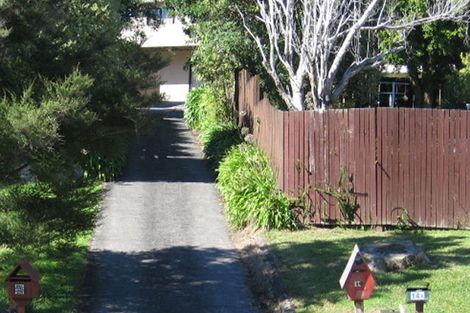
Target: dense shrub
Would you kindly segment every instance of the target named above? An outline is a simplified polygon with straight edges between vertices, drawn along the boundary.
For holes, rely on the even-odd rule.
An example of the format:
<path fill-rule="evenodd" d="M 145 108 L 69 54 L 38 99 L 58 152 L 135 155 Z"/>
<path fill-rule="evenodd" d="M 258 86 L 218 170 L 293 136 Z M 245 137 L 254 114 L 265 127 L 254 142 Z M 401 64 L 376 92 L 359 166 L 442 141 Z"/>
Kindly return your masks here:
<path fill-rule="evenodd" d="M 114 128 L 111 128 L 106 130 L 111 135 L 105 136 L 94 145 L 89 147 L 88 150 L 83 150 L 80 162 L 80 166 L 85 177 L 95 177 L 103 181 L 110 181 L 121 175 L 124 168 L 127 163 L 128 157 L 128 147 L 133 134 L 130 130 L 120 129 L 116 129 L 114 133 L 112 132 Z"/>
<path fill-rule="evenodd" d="M 203 131 L 206 128 L 210 128 L 214 125 L 221 123 L 226 123 L 230 121 L 230 115 L 225 105 L 224 100 L 223 92 L 222 92 L 210 87 L 203 86 L 192 90 L 188 95 L 185 108 L 184 117 L 186 123 L 190 128 Z"/>
<path fill-rule="evenodd" d="M 204 132 L 201 133 L 200 140 L 204 147 L 204 152 L 207 158 L 210 162 L 213 167 L 216 168 L 225 156 L 230 149 L 234 146 L 240 144 L 242 140 L 239 130 L 233 123 L 226 123 L 224 124 L 214 124 L 204 129 Z"/>
<path fill-rule="evenodd" d="M 0 190 L 0 228 L 1 244 L 13 248 L 24 248 L 28 246 L 38 247 L 55 243 L 73 242 L 74 238 L 81 232 L 91 229 L 94 224 L 96 211 L 94 206 L 99 202 L 101 185 L 88 181 L 67 190 L 55 190 L 49 185 L 42 183 L 28 183 L 11 185 Z"/>
<path fill-rule="evenodd" d="M 233 147 L 221 163 L 219 168 L 217 181 L 221 192 L 227 204 L 227 213 L 230 223 L 238 228 L 242 228 L 253 222 L 257 227 L 272 229 L 293 228 L 295 223 L 289 200 L 278 188 L 275 178 L 265 153 L 260 149 L 254 146 L 247 144 L 242 144 L 238 146 Z"/>
<path fill-rule="evenodd" d="M 200 131 L 200 140 L 204 148 L 204 152 L 213 167 L 216 168 L 226 153 L 232 146 L 241 143 L 241 137 L 238 129 L 230 119 L 230 114 L 225 106 L 223 94 L 213 88 L 207 87 L 200 87 L 191 91 L 187 99 L 184 116 L 186 124 L 191 128 Z"/>
<path fill-rule="evenodd" d="M 192 89 L 188 94 L 185 106 L 184 115 L 184 119 L 186 124 L 192 129 L 199 129 L 201 121 L 200 120 L 203 114 L 202 112 L 202 108 L 201 104 L 204 93 L 204 89 L 202 87 L 200 88 Z"/>
<path fill-rule="evenodd" d="M 199 131 L 200 139 L 206 156 L 218 173 L 217 183 L 226 202 L 228 219 L 234 227 L 242 228 L 251 223 L 261 228 L 290 228 L 294 226 L 294 219 L 289 200 L 277 187 L 276 181 L 266 155 L 260 149 L 248 144 L 242 144 L 242 138 L 239 130 L 230 119 L 230 115 L 224 102 L 223 94 L 209 87 L 203 87 L 192 90 L 188 97 L 185 112 L 185 121 L 188 126 Z"/>

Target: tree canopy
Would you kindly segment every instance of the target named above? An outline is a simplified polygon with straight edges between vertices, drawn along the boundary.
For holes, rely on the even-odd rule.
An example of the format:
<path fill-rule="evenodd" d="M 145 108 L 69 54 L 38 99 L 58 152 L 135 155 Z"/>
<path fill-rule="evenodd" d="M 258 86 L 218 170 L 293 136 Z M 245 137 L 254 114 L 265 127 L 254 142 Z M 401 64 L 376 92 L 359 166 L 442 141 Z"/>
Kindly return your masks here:
<path fill-rule="evenodd" d="M 443 22 L 439 22 L 417 27 L 409 34 L 407 48 L 401 53 L 397 63 L 406 65 L 408 69 L 408 73 L 413 87 L 415 98 L 415 105 L 427 107 L 437 107 L 439 103 L 439 91 L 445 84 L 450 75 L 462 67 L 461 54 L 468 50 L 465 40 L 466 23 Z"/>
<path fill-rule="evenodd" d="M 405 49 L 410 32 L 416 27 L 423 26 L 438 21 L 467 21 L 470 0 L 424 0 L 402 1 L 398 0 L 382 1 L 377 0 L 363 1 L 350 0 L 344 1 L 329 0 L 319 1 L 304 0 L 300 1 L 288 0 L 257 0 L 258 11 L 257 18 L 263 27 L 261 32 L 245 24 L 247 30 L 254 39 L 262 56 L 263 65 L 272 77 L 281 95 L 289 107 L 294 110 L 303 110 L 306 90 L 311 89 L 312 101 L 316 108 L 326 109 L 333 105 L 345 89 L 352 78 L 365 70 L 384 64 L 387 56 Z M 389 46 L 382 45 L 380 41 L 384 32 L 390 34 Z M 240 9 L 240 13 L 245 19 L 247 14 Z M 287 75 L 287 80 L 282 79 L 282 74 Z"/>
<path fill-rule="evenodd" d="M 248 5 L 249 1 L 204 0 L 202 1 L 180 0 L 167 0 L 167 6 L 174 8 L 175 12 L 182 20 L 187 22 L 187 30 L 191 36 L 197 40 L 199 46 L 195 51 L 192 58 L 192 62 L 196 73 L 201 80 L 207 83 L 212 82 L 221 82 L 231 80 L 235 70 L 247 66 L 251 62 L 256 51 L 252 49 L 251 40 L 244 33 L 240 18 L 236 10 L 236 6 L 242 6 L 249 10 Z"/>
<path fill-rule="evenodd" d="M 356 80 L 358 74 L 367 72 L 373 68 L 379 69 L 386 62 L 409 65 L 413 85 L 417 91 L 417 98 L 436 99 L 430 93 L 448 72 L 459 65 L 458 56 L 463 46 L 461 38 L 462 28 L 456 21 L 465 21 L 468 15 L 469 0 L 416 0 L 410 1 L 394 0 L 346 1 L 278 0 L 236 1 L 214 0 L 195 1 L 187 0 L 168 0 L 167 4 L 176 9 L 177 14 L 189 20 L 188 27 L 192 35 L 198 39 L 200 44 L 193 57 L 195 70 L 203 80 L 219 82 L 227 81 L 234 69 L 242 67 L 250 69 L 264 77 L 262 81 L 277 91 L 289 109 L 300 110 L 311 108 L 327 108 L 338 102 L 344 95 L 350 82 Z M 421 85 L 427 91 L 418 90 Z"/>
<path fill-rule="evenodd" d="M 100 0 L 91 2 L 83 0 L 1 0 L 0 5 L 0 90 L 3 94 L 0 103 L 0 184 L 17 181 L 26 173 L 37 179 L 60 185 L 68 181 L 70 177 L 77 176 L 77 168 L 86 171 L 90 158 L 106 155 L 112 157 L 112 149 L 116 140 L 134 126 L 139 107 L 145 106 L 146 99 L 138 91 L 148 83 L 147 77 L 163 66 L 160 58 L 145 54 L 138 44 L 121 38 L 121 32 L 129 23 L 125 13 L 139 4 L 137 0 Z"/>

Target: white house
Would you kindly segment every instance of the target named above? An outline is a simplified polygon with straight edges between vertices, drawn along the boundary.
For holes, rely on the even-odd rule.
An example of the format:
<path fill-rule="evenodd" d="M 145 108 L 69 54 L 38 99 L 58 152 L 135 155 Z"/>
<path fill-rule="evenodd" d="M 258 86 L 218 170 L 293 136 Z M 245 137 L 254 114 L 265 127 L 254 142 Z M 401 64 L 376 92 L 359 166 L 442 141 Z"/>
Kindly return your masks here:
<path fill-rule="evenodd" d="M 184 102 L 189 91 L 198 84 L 192 72 L 189 62 L 192 52 L 197 45 L 185 34 L 183 24 L 179 19 L 171 15 L 169 9 L 160 6 L 159 2 L 149 1 L 142 10 L 148 10 L 147 15 L 150 13 L 151 18 L 134 17 L 134 23 L 137 23 L 145 38 L 142 43 L 142 48 L 146 50 L 150 53 L 154 52 L 159 52 L 167 64 L 155 77 L 158 81 L 157 91 L 164 96 L 165 102 Z M 132 31 L 130 31 L 123 36 L 129 37 L 133 36 Z M 157 20 L 161 24 L 157 27 L 153 26 Z"/>

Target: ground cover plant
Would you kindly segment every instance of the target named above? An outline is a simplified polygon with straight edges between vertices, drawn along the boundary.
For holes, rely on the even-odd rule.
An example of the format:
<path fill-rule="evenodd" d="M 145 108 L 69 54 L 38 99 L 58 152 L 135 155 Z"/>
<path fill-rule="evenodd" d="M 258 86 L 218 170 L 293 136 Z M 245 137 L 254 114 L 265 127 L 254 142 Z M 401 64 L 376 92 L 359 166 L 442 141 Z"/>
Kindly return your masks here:
<path fill-rule="evenodd" d="M 213 87 L 204 86 L 192 90 L 188 95 L 185 107 L 184 116 L 185 123 L 192 129 L 198 131 L 200 141 L 203 146 L 204 152 L 212 167 L 215 169 L 228 151 L 234 145 L 239 144 L 242 140 L 238 129 L 230 117 L 230 113 L 225 105 L 223 93 Z"/>
<path fill-rule="evenodd" d="M 281 274 L 300 313 L 340 313 L 353 312 L 354 306 L 339 285 L 339 279 L 354 245 L 386 240 L 412 240 L 424 249 L 430 258 L 432 263 L 413 266 L 401 272 L 387 273 L 375 273 L 378 285 L 372 298 L 364 303 L 367 312 L 378 312 L 382 309 L 391 309 L 398 310 L 398 305 L 405 303 L 405 291 L 407 287 L 420 286 L 429 282 L 431 286 L 431 300 L 425 307 L 426 311 L 436 313 L 456 313 L 468 306 L 468 295 L 470 291 L 470 231 L 429 231 L 409 232 L 393 231 L 385 232 L 356 230 L 336 228 L 334 229 L 313 229 L 293 232 L 273 231 L 267 233 L 267 238 L 279 260 Z M 414 312 L 413 305 L 407 305 L 407 312 Z"/>
<path fill-rule="evenodd" d="M 289 200 L 286 195 L 279 190 L 275 177 L 266 155 L 261 149 L 253 145 L 247 144 L 242 144 L 232 148 L 219 166 L 217 182 L 226 203 L 227 208 L 226 213 L 231 224 L 238 228 L 243 228 L 252 223 L 261 228 L 270 229 L 272 228 L 277 229 L 290 228 L 294 227 L 294 219 Z"/>

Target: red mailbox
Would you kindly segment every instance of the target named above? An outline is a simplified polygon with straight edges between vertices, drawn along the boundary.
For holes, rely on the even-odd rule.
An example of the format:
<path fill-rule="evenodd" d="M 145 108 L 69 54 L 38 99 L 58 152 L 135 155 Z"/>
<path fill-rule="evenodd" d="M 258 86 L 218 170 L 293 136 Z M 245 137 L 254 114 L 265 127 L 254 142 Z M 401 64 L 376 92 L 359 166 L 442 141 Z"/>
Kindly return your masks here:
<path fill-rule="evenodd" d="M 376 282 L 366 262 L 362 256 L 357 245 L 355 246 L 340 280 L 340 284 L 341 288 L 346 289 L 349 298 L 355 301 L 357 312 L 362 312 L 363 308 L 363 301 L 369 299 L 372 295 Z"/>
<path fill-rule="evenodd" d="M 31 303 L 33 299 L 39 296 L 39 282 L 41 278 L 40 273 L 31 266 L 28 262 L 23 260 L 19 262 L 19 263 L 12 272 L 8 275 L 6 279 L 8 291 L 8 294 L 11 300 L 17 307 L 17 312 L 21 313 L 25 312 L 25 306 Z"/>

